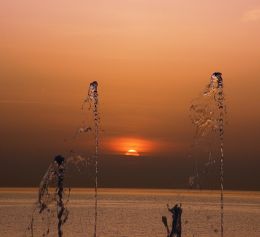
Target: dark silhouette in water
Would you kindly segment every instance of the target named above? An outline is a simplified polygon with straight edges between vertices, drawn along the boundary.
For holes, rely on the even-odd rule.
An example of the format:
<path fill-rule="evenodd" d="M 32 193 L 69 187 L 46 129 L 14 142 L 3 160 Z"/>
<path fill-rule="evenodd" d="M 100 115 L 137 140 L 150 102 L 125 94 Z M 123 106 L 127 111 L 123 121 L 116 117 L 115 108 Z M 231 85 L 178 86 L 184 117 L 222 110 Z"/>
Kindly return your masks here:
<path fill-rule="evenodd" d="M 162 221 L 165 226 L 167 230 L 167 237 L 172 237 L 176 236 L 177 237 L 181 237 L 182 231 L 182 224 L 181 219 L 182 211 L 182 207 L 181 203 L 180 206 L 177 204 L 172 208 L 171 209 L 167 203 L 167 207 L 169 211 L 172 215 L 172 228 L 171 233 L 168 226 L 167 219 L 164 215 L 162 218 Z"/>
<path fill-rule="evenodd" d="M 169 227 L 167 221 L 167 217 L 166 216 L 162 216 L 162 221 L 167 231 L 167 237 L 171 234 L 170 233 Z"/>

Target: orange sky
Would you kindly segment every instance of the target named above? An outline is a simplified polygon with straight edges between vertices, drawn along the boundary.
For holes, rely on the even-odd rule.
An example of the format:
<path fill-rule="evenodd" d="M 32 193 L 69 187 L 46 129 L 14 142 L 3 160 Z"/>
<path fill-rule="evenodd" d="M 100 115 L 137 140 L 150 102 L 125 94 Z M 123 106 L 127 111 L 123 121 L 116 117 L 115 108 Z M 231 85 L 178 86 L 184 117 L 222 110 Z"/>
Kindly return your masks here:
<path fill-rule="evenodd" d="M 229 123 L 226 128 L 226 140 L 228 148 L 233 157 L 237 156 L 237 145 L 243 146 L 245 155 L 250 150 L 250 158 L 254 164 L 258 162 L 255 156 L 259 155 L 259 124 L 260 114 L 259 110 L 260 26 L 260 4 L 258 0 L 240 1 L 242 0 L 220 1 L 158 1 L 147 0 L 117 1 L 25 1 L 11 0 L 0 2 L 0 97 L 2 148 L 6 158 L 13 147 L 32 159 L 31 148 L 46 151 L 46 157 L 65 148 L 63 140 L 71 135 L 81 120 L 80 107 L 82 100 L 86 93 L 89 82 L 99 80 L 100 104 L 102 127 L 102 138 L 105 144 L 121 138 L 133 138 L 156 144 L 167 153 L 179 152 L 191 143 L 194 130 L 188 116 L 188 110 L 191 100 L 198 95 L 207 83 L 212 72 L 222 71 L 229 110 Z M 111 148 L 104 146 L 103 153 L 111 152 Z M 159 149 L 150 149 L 151 155 L 157 154 Z"/>

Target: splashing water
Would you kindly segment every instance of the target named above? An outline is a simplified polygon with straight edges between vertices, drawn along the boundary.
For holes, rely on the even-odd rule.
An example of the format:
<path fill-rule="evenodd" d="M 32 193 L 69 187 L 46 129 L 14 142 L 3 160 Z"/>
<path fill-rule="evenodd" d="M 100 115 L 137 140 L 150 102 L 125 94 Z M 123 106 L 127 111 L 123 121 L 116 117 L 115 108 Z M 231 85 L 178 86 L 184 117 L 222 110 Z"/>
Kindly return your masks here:
<path fill-rule="evenodd" d="M 51 219 L 54 214 L 52 212 L 52 208 L 53 204 L 56 204 L 57 222 L 57 227 L 58 237 L 62 237 L 63 235 L 62 227 L 67 221 L 69 216 L 69 212 L 67 206 L 70 197 L 70 193 L 71 189 L 64 187 L 64 180 L 66 171 L 69 167 L 71 165 L 75 166 L 78 170 L 82 167 L 88 165 L 88 160 L 83 157 L 79 155 L 72 154 L 66 159 L 59 155 L 55 157 L 53 161 L 49 166 L 40 183 L 38 194 L 38 199 L 32 215 L 30 223 L 27 229 L 30 233 L 30 236 L 34 237 L 34 222 L 36 217 L 36 213 L 40 215 L 42 220 L 47 219 L 47 225 L 42 234 L 42 236 L 47 236 L 50 232 Z"/>
<path fill-rule="evenodd" d="M 224 188 L 224 153 L 223 149 L 224 145 L 224 113 L 225 113 L 224 109 L 225 107 L 224 102 L 223 87 L 223 83 L 222 74 L 218 72 L 217 73 L 213 73 L 212 77 L 212 83 L 213 85 L 216 80 L 218 92 L 216 97 L 216 101 L 218 105 L 219 111 L 218 127 L 219 131 L 220 141 L 220 150 L 221 154 L 220 161 L 220 183 L 221 195 L 220 199 L 221 207 L 221 237 L 225 236 L 224 235 L 224 198 L 223 194 Z"/>
<path fill-rule="evenodd" d="M 84 102 L 85 104 L 85 102 L 89 103 L 89 109 L 92 111 L 94 119 L 95 133 L 95 210 L 94 229 L 94 237 L 98 236 L 97 235 L 97 226 L 98 206 L 98 164 L 99 144 L 99 123 L 100 121 L 98 109 L 98 83 L 97 81 L 93 81 L 89 86 L 88 95 Z M 82 109 L 84 107 L 84 103 L 83 105 Z"/>
<path fill-rule="evenodd" d="M 198 99 L 194 100 L 190 108 L 191 116 L 192 122 L 196 129 L 195 138 L 195 145 L 199 144 L 203 141 L 207 143 L 207 146 L 211 149 L 213 141 L 212 134 L 219 133 L 220 149 L 220 160 L 219 158 L 220 166 L 220 205 L 221 237 L 225 236 L 224 235 L 224 197 L 223 193 L 224 189 L 224 153 L 223 149 L 224 143 L 224 117 L 226 113 L 226 107 L 224 102 L 223 85 L 223 80 L 221 72 L 216 72 L 211 75 L 210 82 L 207 86 L 202 95 Z M 197 184 L 197 187 L 200 187 L 200 173 L 206 174 L 207 174 L 207 170 L 210 166 L 214 166 L 216 164 L 216 160 L 212 156 L 212 152 L 213 151 L 209 150 L 208 154 L 208 161 L 204 163 L 201 173 L 199 170 L 196 162 L 195 174 L 189 178 L 189 182 L 191 186 Z"/>
<path fill-rule="evenodd" d="M 34 231 L 35 219 L 39 225 L 39 218 L 46 226 L 41 235 L 45 236 L 49 235 L 52 227 L 51 222 L 54 216 L 53 206 L 56 206 L 57 229 L 58 237 L 62 237 L 63 235 L 62 227 L 68 219 L 69 213 L 67 206 L 70 196 L 71 188 L 64 188 L 64 177 L 71 165 L 79 171 L 92 163 L 92 160 L 83 157 L 70 148 L 70 154 L 65 158 L 61 156 L 56 156 L 49 166 L 40 183 L 38 194 L 38 199 L 35 207 L 33 211 L 30 223 L 27 229 L 30 233 L 28 234 L 33 237 L 34 235 Z M 97 91 L 98 83 L 95 81 L 90 84 L 87 97 L 84 101 L 82 108 L 83 110 L 85 102 L 89 104 L 89 110 L 91 110 L 94 117 L 95 131 L 95 207 L 95 215 L 94 236 L 96 237 L 97 229 L 97 206 L 98 172 L 98 162 L 99 140 L 99 124 L 98 101 L 98 93 Z M 86 125 L 86 120 L 84 120 L 81 127 L 77 129 L 76 133 L 71 141 L 74 141 L 81 133 L 86 133 L 93 130 L 89 125 Z"/>
<path fill-rule="evenodd" d="M 55 156 L 55 161 L 57 164 L 57 170 L 56 174 L 57 178 L 57 209 L 58 227 L 58 236 L 61 237 L 62 237 L 63 232 L 62 231 L 62 226 L 66 221 L 68 217 L 68 210 L 65 208 L 63 200 L 64 190 L 64 173 L 65 169 L 64 162 L 64 158 L 61 156 L 57 156 L 56 158 Z"/>

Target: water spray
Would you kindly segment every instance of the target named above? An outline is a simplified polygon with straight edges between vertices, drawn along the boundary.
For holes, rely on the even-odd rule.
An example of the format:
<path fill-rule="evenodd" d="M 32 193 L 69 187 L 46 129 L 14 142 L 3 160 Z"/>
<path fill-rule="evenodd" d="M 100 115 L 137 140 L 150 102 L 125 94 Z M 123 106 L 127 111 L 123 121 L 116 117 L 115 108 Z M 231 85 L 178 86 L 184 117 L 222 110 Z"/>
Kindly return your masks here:
<path fill-rule="evenodd" d="M 57 209 L 58 227 L 58 236 L 61 237 L 62 237 L 63 233 L 62 230 L 62 226 L 66 221 L 68 217 L 68 212 L 64 205 L 63 199 L 64 189 L 64 179 L 65 165 L 64 163 L 65 161 L 63 157 L 59 155 L 60 156 L 56 156 L 55 159 L 54 158 L 57 168 L 56 166 L 57 185 L 56 191 L 57 195 L 57 201 L 56 199 L 57 205 Z"/>
<path fill-rule="evenodd" d="M 224 118 L 225 110 L 224 112 L 225 107 L 224 103 L 223 86 L 223 81 L 222 74 L 218 72 L 216 72 L 212 74 L 211 79 L 214 84 L 214 80 L 218 81 L 217 82 L 217 87 L 218 91 L 215 98 L 218 105 L 219 111 L 218 125 L 220 140 L 220 188 L 221 194 L 220 199 L 221 217 L 221 237 L 225 236 L 224 235 L 224 192 L 223 194 L 224 188 Z"/>
<path fill-rule="evenodd" d="M 223 80 L 221 72 L 214 72 L 210 78 L 210 83 L 206 87 L 203 93 L 203 95 L 193 102 L 190 108 L 192 122 L 196 128 L 195 145 L 199 144 L 201 140 L 206 139 L 209 148 L 212 144 L 212 139 L 210 139 L 211 134 L 219 133 L 220 151 L 220 160 L 219 158 L 220 166 L 219 178 L 220 182 L 220 211 L 221 233 L 221 237 L 225 236 L 224 235 L 224 170 L 224 149 L 223 151 L 224 143 L 224 118 L 226 111 L 224 100 L 223 85 Z M 212 158 L 212 154 L 211 149 L 208 153 L 208 161 L 204 165 L 200 173 L 207 174 L 207 169 L 211 166 L 216 164 L 216 160 Z M 198 166 L 196 167 L 196 174 L 189 179 L 191 185 L 195 184 L 195 181 L 199 180 Z"/>
<path fill-rule="evenodd" d="M 88 92 L 88 96 L 84 102 L 88 102 L 90 106 L 90 110 L 92 111 L 94 119 L 95 133 L 95 181 L 95 207 L 94 226 L 94 237 L 98 236 L 97 235 L 97 227 L 98 207 L 98 165 L 99 145 L 99 123 L 100 121 L 98 109 L 98 81 L 94 81 L 90 84 Z"/>
<path fill-rule="evenodd" d="M 73 165 L 79 172 L 84 167 L 88 166 L 90 159 L 85 158 L 71 150 L 70 153 L 66 158 L 60 155 L 56 156 L 49 166 L 40 183 L 39 187 L 37 203 L 33 211 L 30 223 L 26 231 L 30 231 L 30 236 L 34 237 L 34 225 L 37 212 L 42 221 L 46 220 L 44 215 L 47 215 L 47 226 L 41 236 L 47 236 L 50 232 L 50 221 L 53 216 L 52 211 L 51 204 L 56 203 L 57 221 L 57 227 L 58 237 L 63 237 L 63 232 L 62 228 L 69 216 L 69 212 L 66 206 L 69 201 L 70 193 L 71 188 L 65 189 L 64 182 L 65 175 L 70 165 Z M 89 105 L 94 117 L 95 131 L 95 147 L 96 145 L 95 154 L 95 210 L 94 237 L 97 235 L 97 209 L 98 205 L 97 201 L 98 181 L 98 162 L 99 140 L 99 124 L 98 101 L 98 94 L 97 90 L 98 84 L 96 81 L 90 83 L 87 98 L 83 101 L 82 110 L 86 101 Z M 92 130 L 92 128 L 83 124 L 84 126 L 79 128 L 73 138 L 74 140 L 80 133 L 86 133 Z M 70 190 L 68 194 L 65 193 L 66 190 Z M 65 202 L 65 196 L 67 200 Z"/>
<path fill-rule="evenodd" d="M 68 219 L 69 213 L 67 206 L 70 197 L 70 193 L 71 189 L 65 187 L 64 182 L 66 172 L 71 165 L 77 168 L 79 172 L 82 167 L 87 167 L 89 160 L 77 154 L 71 154 L 65 159 L 62 155 L 55 156 L 53 160 L 49 166 L 41 181 L 39 186 L 38 197 L 36 205 L 32 214 L 31 220 L 27 230 L 30 231 L 30 236 L 33 237 L 34 235 L 34 220 L 36 217 L 37 212 L 43 221 L 46 214 L 47 220 L 47 226 L 41 236 L 47 236 L 50 232 L 50 222 L 52 215 L 52 209 L 51 204 L 56 204 L 57 227 L 58 237 L 63 237 L 63 232 L 62 228 Z"/>

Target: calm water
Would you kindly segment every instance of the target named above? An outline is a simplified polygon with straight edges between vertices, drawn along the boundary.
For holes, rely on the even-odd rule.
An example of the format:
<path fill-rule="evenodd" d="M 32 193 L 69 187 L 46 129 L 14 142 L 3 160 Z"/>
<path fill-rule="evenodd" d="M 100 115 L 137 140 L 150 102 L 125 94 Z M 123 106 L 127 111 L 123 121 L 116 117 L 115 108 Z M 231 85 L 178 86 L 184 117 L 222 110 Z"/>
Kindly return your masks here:
<path fill-rule="evenodd" d="M 220 224 L 219 211 L 219 193 L 200 191 L 196 192 L 186 191 L 153 190 L 104 189 L 100 191 L 99 200 L 98 227 L 98 236 L 113 237 L 121 237 L 125 236 L 138 237 L 166 237 L 166 231 L 161 221 L 161 216 L 166 215 L 171 223 L 171 217 L 166 208 L 166 204 L 174 205 L 177 202 L 182 202 L 183 206 L 183 237 L 210 236 L 220 236 L 219 228 Z M 260 237 L 260 192 L 227 192 L 225 195 L 225 237 Z M 32 212 L 37 195 L 36 189 L 0 189 L 0 237 L 13 237 L 26 236 L 26 228 L 30 221 L 30 215 Z M 94 208 L 94 195 L 93 190 L 78 190 L 72 190 L 71 200 L 68 205 L 70 212 L 70 216 L 68 221 L 64 227 L 64 237 L 89 236 L 93 237 Z M 41 236 L 42 231 L 45 227 L 46 221 L 36 217 L 35 224 L 35 236 Z M 56 219 L 54 216 L 50 221 L 52 227 L 49 236 L 57 236 L 56 231 Z"/>

